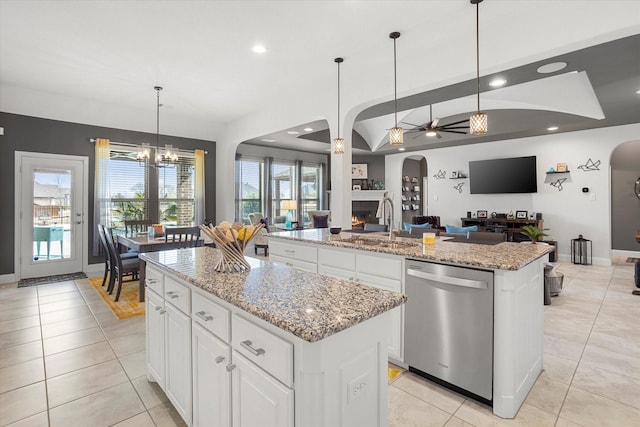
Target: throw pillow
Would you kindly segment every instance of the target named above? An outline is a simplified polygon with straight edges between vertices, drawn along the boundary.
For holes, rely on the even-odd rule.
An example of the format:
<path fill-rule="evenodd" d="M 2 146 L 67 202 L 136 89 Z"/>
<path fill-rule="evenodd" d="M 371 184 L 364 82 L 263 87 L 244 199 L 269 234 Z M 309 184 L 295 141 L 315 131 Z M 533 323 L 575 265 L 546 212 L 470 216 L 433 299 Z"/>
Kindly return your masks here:
<path fill-rule="evenodd" d="M 404 222 L 404 230 L 407 231 L 411 232 L 413 228 L 423 229 L 427 229 L 431 228 L 431 224 L 430 223 L 418 224 L 413 224 Z"/>
<path fill-rule="evenodd" d="M 478 227 L 477 225 L 464 227 L 460 227 L 449 225 L 445 225 L 446 233 L 455 234 L 466 234 L 470 231 L 478 231 Z"/>
<path fill-rule="evenodd" d="M 313 227 L 316 228 L 328 228 L 328 215 L 314 215 L 313 218 Z"/>

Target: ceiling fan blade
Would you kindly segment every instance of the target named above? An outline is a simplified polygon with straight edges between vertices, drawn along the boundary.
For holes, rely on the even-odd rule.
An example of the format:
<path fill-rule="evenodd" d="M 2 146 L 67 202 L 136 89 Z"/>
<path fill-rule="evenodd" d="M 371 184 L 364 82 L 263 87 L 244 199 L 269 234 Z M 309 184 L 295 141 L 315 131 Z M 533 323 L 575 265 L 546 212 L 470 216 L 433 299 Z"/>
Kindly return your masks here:
<path fill-rule="evenodd" d="M 462 120 L 455 122 L 453 122 L 442 126 L 458 125 L 456 124 L 467 123 L 469 122 L 469 119 L 464 119 L 466 120 Z"/>
<path fill-rule="evenodd" d="M 436 137 L 439 139 L 443 138 L 442 137 L 439 132 L 437 134 L 436 132 Z"/>
<path fill-rule="evenodd" d="M 449 130 L 443 129 L 439 130 L 442 132 L 444 132 L 453 133 L 466 135 L 467 134 L 466 132 L 456 131 Z"/>
<path fill-rule="evenodd" d="M 469 129 L 469 126 L 451 126 L 447 125 L 446 126 L 442 126 L 438 129 L 448 130 L 449 129 Z"/>
<path fill-rule="evenodd" d="M 417 133 L 412 139 L 413 140 L 419 137 L 420 135 L 421 137 L 421 133 Z"/>
<path fill-rule="evenodd" d="M 413 124 L 408 122 L 406 122 L 402 121 L 401 123 L 409 125 L 416 127 L 420 127 L 424 125 Z"/>
<path fill-rule="evenodd" d="M 425 131 L 425 129 L 407 129 L 409 130 L 405 130 L 404 133 L 420 133 Z"/>

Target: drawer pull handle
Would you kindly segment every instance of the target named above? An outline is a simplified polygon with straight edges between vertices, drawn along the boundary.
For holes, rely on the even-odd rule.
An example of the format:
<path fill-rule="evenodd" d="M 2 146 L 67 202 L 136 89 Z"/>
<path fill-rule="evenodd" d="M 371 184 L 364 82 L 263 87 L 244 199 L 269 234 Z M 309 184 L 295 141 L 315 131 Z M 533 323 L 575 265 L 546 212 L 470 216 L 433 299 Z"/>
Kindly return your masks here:
<path fill-rule="evenodd" d="M 157 283 L 156 279 L 148 278 L 147 277 L 146 281 L 151 284 L 153 284 Z"/>
<path fill-rule="evenodd" d="M 161 313 L 161 315 L 166 313 L 166 310 L 165 309 L 161 309 L 159 312 L 160 315 Z"/>
<path fill-rule="evenodd" d="M 217 356 L 215 360 L 216 363 L 218 364 L 222 363 L 225 359 L 225 357 L 221 356 Z"/>
<path fill-rule="evenodd" d="M 179 294 L 178 296 L 174 291 L 167 291 L 166 294 L 167 295 L 171 298 L 173 299 L 178 298 L 179 298 Z"/>
<path fill-rule="evenodd" d="M 232 370 L 236 368 L 236 365 L 234 364 L 230 364 L 226 366 L 226 368 L 227 372 L 231 372 Z"/>
<path fill-rule="evenodd" d="M 155 311 L 160 311 L 162 308 L 162 306 L 156 306 L 155 309 Z"/>
<path fill-rule="evenodd" d="M 206 315 L 205 311 L 200 311 L 195 313 L 198 317 L 205 321 L 208 321 L 213 320 L 213 316 L 207 315 Z"/>
<path fill-rule="evenodd" d="M 285 265 L 292 267 L 293 267 L 293 263 L 289 262 L 286 262 Z"/>
<path fill-rule="evenodd" d="M 285 249 L 284 252 L 290 254 L 295 254 L 295 250 L 291 250 Z"/>
<path fill-rule="evenodd" d="M 245 340 L 240 343 L 242 347 L 246 349 L 250 352 L 255 356 L 259 356 L 263 354 L 265 354 L 265 350 L 263 348 L 259 348 L 257 349 L 252 346 L 252 341 L 248 340 Z"/>

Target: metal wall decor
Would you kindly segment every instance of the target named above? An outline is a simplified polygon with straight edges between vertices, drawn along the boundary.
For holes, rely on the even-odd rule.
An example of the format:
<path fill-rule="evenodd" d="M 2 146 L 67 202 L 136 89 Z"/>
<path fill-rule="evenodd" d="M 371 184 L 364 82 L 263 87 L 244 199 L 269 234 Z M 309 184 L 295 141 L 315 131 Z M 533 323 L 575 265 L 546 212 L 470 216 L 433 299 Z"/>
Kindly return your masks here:
<path fill-rule="evenodd" d="M 640 176 L 636 181 L 634 185 L 634 192 L 637 198 L 640 199 Z"/>
<path fill-rule="evenodd" d="M 600 170 L 599 167 L 601 163 L 600 159 L 594 162 L 590 157 L 584 164 L 578 166 L 578 169 L 580 169 L 584 172 L 596 171 Z"/>
<path fill-rule="evenodd" d="M 438 170 L 438 171 L 433 177 L 437 179 L 445 179 L 446 177 L 446 171 L 440 170 Z"/>
<path fill-rule="evenodd" d="M 462 183 L 459 183 L 452 188 L 456 189 L 459 193 L 462 193 L 462 188 L 464 184 L 464 182 L 460 182 Z"/>
<path fill-rule="evenodd" d="M 566 178 L 560 178 L 550 183 L 550 185 L 557 188 L 559 192 L 563 190 L 563 186 L 562 184 L 568 179 Z"/>

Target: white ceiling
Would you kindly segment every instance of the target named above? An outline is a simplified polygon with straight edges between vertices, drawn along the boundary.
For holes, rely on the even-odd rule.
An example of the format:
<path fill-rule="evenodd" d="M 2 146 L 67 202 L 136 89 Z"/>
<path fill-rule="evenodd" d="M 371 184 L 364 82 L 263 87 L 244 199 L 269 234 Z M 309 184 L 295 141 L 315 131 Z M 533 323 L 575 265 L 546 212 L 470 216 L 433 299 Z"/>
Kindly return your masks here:
<path fill-rule="evenodd" d="M 269 119 L 290 115 L 291 125 L 310 123 L 335 114 L 335 65 L 332 58 L 343 55 L 343 109 L 351 115 L 393 96 L 390 31 L 403 32 L 398 42 L 399 95 L 407 95 L 472 78 L 475 72 L 475 9 L 468 0 L 380 1 L 29 1 L 0 0 L 0 111 L 126 129 L 155 132 L 155 85 L 164 85 L 161 133 L 213 140 L 224 139 L 229 124 L 255 122 L 255 128 L 243 131 L 253 138 L 285 128 L 286 119 Z M 492 72 L 639 32 L 640 24 L 640 1 L 526 1 L 488 0 L 481 4 L 482 73 Z M 261 56 L 252 52 L 251 46 L 262 42 L 269 50 Z"/>

